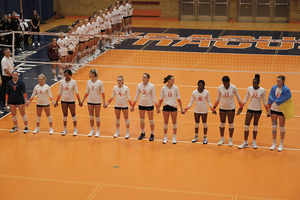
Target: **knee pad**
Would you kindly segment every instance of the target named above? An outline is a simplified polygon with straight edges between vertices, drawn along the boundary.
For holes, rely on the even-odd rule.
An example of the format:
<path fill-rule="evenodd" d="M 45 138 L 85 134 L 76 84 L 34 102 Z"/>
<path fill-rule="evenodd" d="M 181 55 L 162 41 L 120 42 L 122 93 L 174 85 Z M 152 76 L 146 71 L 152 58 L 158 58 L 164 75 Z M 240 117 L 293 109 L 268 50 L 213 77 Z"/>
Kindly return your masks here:
<path fill-rule="evenodd" d="M 277 121 L 272 121 L 272 131 L 276 132 L 277 130 L 277 123 L 278 125 Z"/>
<path fill-rule="evenodd" d="M 119 125 L 120 123 L 120 119 L 116 119 L 116 124 Z"/>
<path fill-rule="evenodd" d="M 154 120 L 149 120 L 150 125 L 154 125 Z"/>
<path fill-rule="evenodd" d="M 72 117 L 73 121 L 73 122 L 77 121 L 77 117 L 75 116 Z"/>
<path fill-rule="evenodd" d="M 258 129 L 258 125 L 253 125 L 253 131 L 256 131 L 257 133 Z"/>
<path fill-rule="evenodd" d="M 145 123 L 145 119 L 140 119 L 140 123 L 142 124 Z"/>
<path fill-rule="evenodd" d="M 225 123 L 220 122 L 220 128 L 225 128 Z"/>
<path fill-rule="evenodd" d="M 249 131 L 249 126 L 248 125 L 244 125 L 244 131 Z"/>
<path fill-rule="evenodd" d="M 126 125 L 130 125 L 130 123 L 129 119 L 126 119 L 125 122 Z"/>
<path fill-rule="evenodd" d="M 82 53 L 80 52 L 79 51 L 78 56 L 81 56 Z"/>
<path fill-rule="evenodd" d="M 17 121 L 17 116 L 16 115 L 12 115 L 12 119 L 14 122 Z"/>
<path fill-rule="evenodd" d="M 94 116 L 89 116 L 90 121 L 91 120 L 94 120 Z"/>
<path fill-rule="evenodd" d="M 195 123 L 195 128 L 199 128 L 199 123 Z"/>
<path fill-rule="evenodd" d="M 203 123 L 203 128 L 207 128 L 207 126 L 208 128 L 207 123 Z"/>
<path fill-rule="evenodd" d="M 36 117 L 36 122 L 39 123 L 40 123 L 41 119 L 41 117 L 39 116 Z"/>
<path fill-rule="evenodd" d="M 173 124 L 173 129 L 177 129 L 177 123 L 175 124 Z"/>
<path fill-rule="evenodd" d="M 63 74 L 63 71 L 61 67 L 59 70 L 60 75 L 61 74 Z"/>
<path fill-rule="evenodd" d="M 51 114 L 49 117 L 47 117 L 49 123 L 53 122 Z"/>
<path fill-rule="evenodd" d="M 131 24 L 129 24 L 128 27 L 131 27 Z"/>
<path fill-rule="evenodd" d="M 283 126 L 284 127 L 280 127 L 279 126 L 280 132 L 285 132 L 285 127 Z"/>
<path fill-rule="evenodd" d="M 28 120 L 27 115 L 26 117 L 26 113 L 23 117 L 22 115 L 23 122 L 27 122 Z"/>
<path fill-rule="evenodd" d="M 234 127 L 234 123 L 230 123 L 229 125 L 229 129 L 233 129 Z"/>
<path fill-rule="evenodd" d="M 164 124 L 164 129 L 168 129 L 168 124 Z"/>
<path fill-rule="evenodd" d="M 100 117 L 96 117 L 96 122 L 100 122 L 100 120 L 101 122 Z"/>
<path fill-rule="evenodd" d="M 52 72 L 53 74 L 56 73 L 56 69 L 52 69 Z"/>
<path fill-rule="evenodd" d="M 123 27 L 126 29 L 129 27 L 127 26 Z"/>
<path fill-rule="evenodd" d="M 67 121 L 67 116 L 63 116 L 63 121 Z"/>

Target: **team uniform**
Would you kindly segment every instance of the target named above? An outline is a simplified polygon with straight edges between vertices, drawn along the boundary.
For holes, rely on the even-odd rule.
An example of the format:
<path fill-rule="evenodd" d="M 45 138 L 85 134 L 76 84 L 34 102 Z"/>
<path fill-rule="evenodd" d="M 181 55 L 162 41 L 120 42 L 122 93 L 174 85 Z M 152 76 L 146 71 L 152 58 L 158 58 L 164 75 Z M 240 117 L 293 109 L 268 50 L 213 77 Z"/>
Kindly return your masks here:
<path fill-rule="evenodd" d="M 140 83 L 137 87 L 136 94 L 134 100 L 134 102 L 136 102 L 140 94 L 139 105 L 139 110 L 145 110 L 149 111 L 154 110 L 153 100 L 156 105 L 157 105 L 157 101 L 155 92 L 155 88 L 153 84 L 149 82 L 148 83 L 145 87 L 143 83 Z"/>
<path fill-rule="evenodd" d="M 59 91 L 58 96 L 60 97 L 61 95 L 61 103 L 75 104 L 74 91 L 76 95 L 79 96 L 78 89 L 76 81 L 72 79 L 68 82 L 67 83 L 65 79 L 60 80 Z"/>
<path fill-rule="evenodd" d="M 62 39 L 59 38 L 57 41 L 57 43 L 60 47 L 58 50 L 59 55 L 62 57 L 64 57 L 68 55 L 68 52 L 66 40 Z"/>
<path fill-rule="evenodd" d="M 160 100 L 161 102 L 164 98 L 164 102 L 163 111 L 172 112 L 177 111 L 177 106 L 176 97 L 180 102 L 180 96 L 178 88 L 174 85 L 170 88 L 166 85 L 162 87 L 160 95 Z"/>
<path fill-rule="evenodd" d="M 128 16 L 128 18 L 132 18 L 133 12 L 133 8 L 132 4 L 127 3 L 126 5 Z"/>
<path fill-rule="evenodd" d="M 186 111 L 192 106 L 195 101 L 195 107 L 194 112 L 196 113 L 203 114 L 207 114 L 208 112 L 207 106 L 206 103 L 207 102 L 211 109 L 213 107 L 211 103 L 211 101 L 209 93 L 205 88 L 201 94 L 198 90 L 199 89 L 197 89 L 193 91 L 190 100 L 190 102 L 185 110 Z"/>
<path fill-rule="evenodd" d="M 100 30 L 101 32 L 105 32 L 104 20 L 103 17 L 98 16 L 97 19 L 98 24 L 99 22 Z"/>
<path fill-rule="evenodd" d="M 67 47 L 68 51 L 68 55 L 72 55 L 73 53 L 74 48 L 75 50 L 75 46 L 73 38 L 71 36 L 69 37 L 70 36 L 65 36 L 64 41 L 65 39 L 65 43 Z"/>
<path fill-rule="evenodd" d="M 47 107 L 49 106 L 49 102 L 48 95 L 54 105 L 54 102 L 52 94 L 50 88 L 47 84 L 45 84 L 42 86 L 39 85 L 41 84 L 37 84 L 34 88 L 33 94 L 32 95 L 33 97 L 37 95 L 37 107 Z M 32 99 L 34 98 L 30 98 L 30 101 L 34 100 Z"/>
<path fill-rule="evenodd" d="M 119 10 L 121 10 L 123 18 L 124 19 L 126 19 L 128 17 L 128 13 L 126 5 L 125 6 L 121 5 L 119 8 Z"/>
<path fill-rule="evenodd" d="M 251 87 L 248 87 L 246 96 L 243 102 L 243 105 L 246 104 L 246 103 L 250 97 L 250 101 L 249 103 L 247 112 L 260 114 L 262 113 L 262 109 L 261 100 L 265 106 L 266 104 L 266 98 L 265 89 L 261 87 L 256 90 L 252 87 L 254 86 L 249 86 Z"/>
<path fill-rule="evenodd" d="M 47 55 L 51 62 L 52 61 L 58 61 L 59 59 L 58 51 L 60 47 L 58 44 L 54 46 L 54 45 L 51 44 L 48 48 Z"/>
<path fill-rule="evenodd" d="M 228 89 L 227 89 L 222 85 L 218 87 L 218 93 L 217 97 L 216 102 L 219 102 L 221 99 L 220 106 L 220 111 L 235 111 L 234 95 L 235 95 L 239 103 L 241 103 L 241 99 L 238 92 L 237 87 L 232 84 L 231 83 Z"/>
<path fill-rule="evenodd" d="M 13 105 L 20 105 L 25 104 L 24 95 L 27 96 L 26 92 L 26 88 L 24 82 L 20 80 L 19 80 L 15 83 L 14 84 L 13 80 L 9 80 L 6 86 L 6 95 L 7 103 Z"/>
<path fill-rule="evenodd" d="M 105 29 L 110 29 L 111 27 L 111 15 L 109 12 L 106 16 L 106 14 L 102 15 L 104 16 L 104 25 Z"/>
<path fill-rule="evenodd" d="M 115 109 L 120 110 L 127 110 L 128 108 L 127 99 L 130 103 L 131 100 L 130 95 L 130 91 L 128 87 L 124 85 L 120 88 L 118 85 L 113 87 L 113 93 L 111 97 L 112 98 L 116 97 L 115 105 Z"/>
<path fill-rule="evenodd" d="M 120 24 L 118 23 L 122 23 L 122 19 L 123 17 L 122 12 L 119 7 L 119 9 L 114 8 L 116 9 L 114 9 L 115 19 L 115 23 Z"/>
<path fill-rule="evenodd" d="M 271 114 L 276 114 L 280 116 L 284 116 L 284 115 L 275 101 L 271 104 Z M 277 87 L 275 91 L 275 95 L 277 99 L 278 98 L 281 96 L 282 88 Z"/>
<path fill-rule="evenodd" d="M 89 95 L 88 97 L 88 101 L 87 101 L 89 105 L 101 105 L 101 93 L 103 96 L 104 92 L 104 86 L 102 81 L 98 80 L 94 82 L 91 80 L 90 79 L 87 83 L 86 90 L 86 96 Z"/>

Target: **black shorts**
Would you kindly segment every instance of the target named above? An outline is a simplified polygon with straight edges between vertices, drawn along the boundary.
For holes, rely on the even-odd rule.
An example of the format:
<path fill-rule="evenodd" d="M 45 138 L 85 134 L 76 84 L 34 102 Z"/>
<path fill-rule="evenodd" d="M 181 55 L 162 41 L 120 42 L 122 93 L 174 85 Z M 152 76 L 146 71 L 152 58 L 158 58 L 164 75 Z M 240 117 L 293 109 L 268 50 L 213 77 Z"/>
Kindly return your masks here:
<path fill-rule="evenodd" d="M 36 107 L 49 107 L 50 104 L 46 105 L 38 105 L 37 103 Z"/>
<path fill-rule="evenodd" d="M 87 50 L 89 46 L 86 46 L 86 48 Z"/>
<path fill-rule="evenodd" d="M 163 105 L 163 111 L 169 112 L 173 112 L 177 111 L 177 108 L 174 107 L 169 105 L 165 105 L 164 107 Z"/>
<path fill-rule="evenodd" d="M 86 104 L 91 105 L 101 105 L 101 103 L 89 103 L 89 102 Z"/>
<path fill-rule="evenodd" d="M 105 32 L 105 28 L 104 30 L 101 30 L 101 33 Z"/>
<path fill-rule="evenodd" d="M 114 26 L 116 24 L 111 24 L 111 26 Z"/>
<path fill-rule="evenodd" d="M 132 18 L 132 16 L 128 16 L 128 18 Z"/>
<path fill-rule="evenodd" d="M 61 101 L 61 103 L 71 104 L 75 104 L 75 101 L 68 102 L 66 101 Z"/>
<path fill-rule="evenodd" d="M 123 17 L 123 19 L 129 18 L 127 17 Z"/>
<path fill-rule="evenodd" d="M 68 51 L 68 55 L 72 55 L 73 53 L 73 51 Z"/>
<path fill-rule="evenodd" d="M 115 107 L 116 110 L 128 110 L 128 107 Z"/>
<path fill-rule="evenodd" d="M 285 115 L 281 112 L 276 111 L 272 110 L 271 109 L 271 114 L 276 114 L 280 116 L 284 116 Z"/>
<path fill-rule="evenodd" d="M 23 99 L 22 101 L 12 102 L 8 101 L 8 104 L 11 105 L 20 105 L 25 104 L 25 102 Z"/>
<path fill-rule="evenodd" d="M 235 112 L 235 109 L 228 110 L 220 109 L 219 108 L 220 113 L 221 111 L 224 112 L 230 111 Z"/>
<path fill-rule="evenodd" d="M 143 110 L 150 111 L 154 110 L 154 106 L 143 106 L 139 105 L 139 110 Z"/>
<path fill-rule="evenodd" d="M 80 44 L 85 43 L 85 41 L 79 41 Z"/>
<path fill-rule="evenodd" d="M 252 110 L 248 109 L 247 112 L 252 113 L 258 114 L 262 114 L 262 110 Z"/>
<path fill-rule="evenodd" d="M 58 61 L 59 59 L 60 58 L 56 59 L 51 59 L 50 57 L 50 62 L 53 61 Z"/>

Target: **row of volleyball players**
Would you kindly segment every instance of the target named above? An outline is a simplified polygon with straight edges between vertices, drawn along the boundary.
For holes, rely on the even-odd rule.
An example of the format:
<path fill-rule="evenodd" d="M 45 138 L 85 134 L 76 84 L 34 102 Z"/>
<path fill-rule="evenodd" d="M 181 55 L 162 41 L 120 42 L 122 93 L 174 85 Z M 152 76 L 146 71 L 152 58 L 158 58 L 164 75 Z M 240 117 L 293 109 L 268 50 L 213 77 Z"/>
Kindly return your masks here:
<path fill-rule="evenodd" d="M 124 116 L 126 125 L 126 139 L 130 138 L 129 129 L 130 124 L 128 114 L 128 101 L 131 107 L 130 111 L 134 111 L 135 105 L 140 95 L 139 108 L 141 134 L 138 139 L 140 140 L 145 138 L 145 115 L 147 111 L 151 132 L 149 140 L 154 141 L 154 122 L 153 117 L 155 104 L 158 115 L 163 101 L 164 135 L 163 144 L 168 142 L 167 134 L 168 122 L 171 115 L 173 126 L 173 138 L 172 143 L 176 144 L 177 124 L 177 105 L 176 98 L 181 109 L 181 113 L 185 114 L 195 101 L 194 117 L 195 121 L 195 136 L 192 142 L 198 142 L 199 122 L 202 117 L 204 137 L 203 138 L 203 144 L 208 144 L 207 133 L 208 128 L 207 124 L 208 104 L 213 114 L 216 114 L 216 108 L 221 101 L 219 113 L 220 117 L 220 131 L 221 139 L 218 145 L 222 146 L 225 142 L 224 136 L 226 117 L 227 116 L 229 124 L 229 146 L 233 146 L 233 140 L 235 109 L 234 96 L 236 96 L 240 106 L 237 115 L 242 112 L 243 107 L 250 97 L 249 104 L 245 120 L 244 136 L 245 140 L 239 147 L 240 149 L 248 147 L 249 125 L 253 118 L 253 137 L 252 148 L 257 148 L 256 140 L 258 129 L 258 124 L 262 111 L 261 101 L 268 112 L 267 117 L 271 116 L 272 123 L 273 143 L 271 150 L 277 148 L 276 142 L 277 130 L 277 120 L 279 119 L 280 130 L 281 134 L 281 140 L 278 151 L 282 151 L 285 134 L 285 117 L 276 103 L 284 101 L 281 96 L 281 93 L 291 92 L 285 85 L 285 76 L 277 76 L 277 85 L 273 86 L 267 104 L 266 99 L 265 89 L 259 86 L 260 80 L 258 73 L 253 80 L 252 85 L 248 88 L 246 96 L 242 103 L 237 87 L 230 83 L 230 78 L 225 75 L 222 79 L 223 84 L 218 87 L 218 93 L 214 106 L 212 106 L 209 93 L 205 88 L 205 82 L 202 80 L 198 80 L 197 87 L 192 93 L 189 105 L 183 110 L 178 88 L 174 84 L 174 78 L 171 74 L 163 79 L 166 85 L 162 87 L 159 102 L 156 99 L 155 88 L 153 84 L 149 82 L 150 76 L 148 73 L 144 73 L 142 79 L 144 81 L 137 86 L 136 94 L 133 103 L 131 100 L 128 87 L 124 83 L 123 76 L 118 76 L 117 81 L 118 85 L 113 88 L 113 94 L 106 104 L 105 102 L 104 87 L 102 82 L 98 78 L 98 73 L 96 69 L 92 69 L 89 73 L 90 80 L 87 83 L 86 92 L 81 102 L 76 83 L 71 77 L 73 72 L 66 69 L 64 73 L 65 79 L 60 81 L 58 97 L 55 103 L 53 99 L 49 87 L 45 83 L 45 77 L 41 74 L 38 79 L 39 83 L 34 89 L 34 91 L 28 103 L 37 95 L 37 126 L 33 133 L 37 133 L 39 130 L 41 111 L 44 107 L 51 127 L 52 121 L 49 117 L 50 115 L 49 104 L 47 93 L 50 97 L 55 107 L 57 107 L 60 96 L 63 115 L 64 128 L 62 135 L 67 135 L 67 122 L 68 108 L 70 111 L 73 119 L 74 129 L 73 135 L 78 135 L 75 107 L 75 103 L 74 92 L 78 100 L 78 104 L 82 106 L 87 97 L 89 115 L 90 119 L 91 130 L 88 136 L 100 137 L 100 116 L 101 102 L 105 109 L 113 100 L 116 96 L 115 106 L 116 124 L 117 130 L 114 137 L 119 137 L 120 116 L 122 111 Z M 97 130 L 94 129 L 94 118 L 96 118 Z M 54 133 L 52 128 L 49 133 Z M 103 102 L 100 101 L 102 96 Z"/>

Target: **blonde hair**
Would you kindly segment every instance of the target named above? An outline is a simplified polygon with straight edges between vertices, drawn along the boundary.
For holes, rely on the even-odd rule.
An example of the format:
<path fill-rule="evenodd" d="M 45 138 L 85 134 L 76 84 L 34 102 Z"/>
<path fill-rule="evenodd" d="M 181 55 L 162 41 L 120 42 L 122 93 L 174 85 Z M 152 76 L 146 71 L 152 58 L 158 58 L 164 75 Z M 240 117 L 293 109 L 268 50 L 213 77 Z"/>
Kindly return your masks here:
<path fill-rule="evenodd" d="M 38 78 L 40 78 L 40 77 L 44 79 L 45 80 L 46 80 L 46 76 L 42 73 L 38 75 Z"/>
<path fill-rule="evenodd" d="M 94 77 L 98 77 L 98 70 L 96 69 L 91 69 L 90 72 L 96 76 Z"/>
<path fill-rule="evenodd" d="M 37 19 L 40 19 L 40 17 L 37 12 L 38 11 L 34 10 L 37 14 L 36 17 L 37 15 Z"/>

